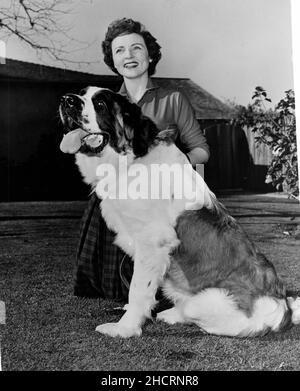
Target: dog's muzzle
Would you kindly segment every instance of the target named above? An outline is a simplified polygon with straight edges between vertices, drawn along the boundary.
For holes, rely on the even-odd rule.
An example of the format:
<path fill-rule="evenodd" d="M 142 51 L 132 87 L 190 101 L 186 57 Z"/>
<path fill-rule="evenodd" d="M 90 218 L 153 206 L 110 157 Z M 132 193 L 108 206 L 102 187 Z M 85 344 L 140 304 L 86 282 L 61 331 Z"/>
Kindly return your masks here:
<path fill-rule="evenodd" d="M 88 154 L 99 154 L 107 144 L 109 141 L 109 133 L 101 131 L 97 132 L 90 132 L 82 129 L 84 122 L 85 122 L 82 117 L 82 112 L 85 102 L 79 95 L 73 94 L 67 94 L 62 97 L 61 98 L 59 110 L 66 133 L 61 141 L 60 148 L 62 152 L 74 154 L 75 153 L 80 152 Z"/>

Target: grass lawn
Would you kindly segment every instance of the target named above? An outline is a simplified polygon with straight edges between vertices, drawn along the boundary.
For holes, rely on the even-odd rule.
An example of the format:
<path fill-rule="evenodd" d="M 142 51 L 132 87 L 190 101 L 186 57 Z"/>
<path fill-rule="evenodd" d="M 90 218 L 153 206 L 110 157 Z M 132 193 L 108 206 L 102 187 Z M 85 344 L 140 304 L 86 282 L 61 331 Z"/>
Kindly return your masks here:
<path fill-rule="evenodd" d="M 150 321 L 144 326 L 142 338 L 114 339 L 95 332 L 95 327 L 100 323 L 118 320 L 122 312 L 114 309 L 119 303 L 95 299 L 82 299 L 73 297 L 72 274 L 80 220 L 73 218 L 52 219 L 24 219 L 0 222 L 1 231 L 0 242 L 0 300 L 4 301 L 6 306 L 6 325 L 0 325 L 2 356 L 2 367 L 4 371 L 27 370 L 150 370 L 230 370 L 300 370 L 300 325 L 282 334 L 270 334 L 264 337 L 241 339 L 205 335 L 194 325 L 169 325 Z M 289 290 L 300 292 L 300 268 L 299 259 L 300 239 L 295 225 L 268 223 L 253 223 L 248 219 L 243 225 L 259 247 L 275 265 L 279 274 L 287 283 Z"/>

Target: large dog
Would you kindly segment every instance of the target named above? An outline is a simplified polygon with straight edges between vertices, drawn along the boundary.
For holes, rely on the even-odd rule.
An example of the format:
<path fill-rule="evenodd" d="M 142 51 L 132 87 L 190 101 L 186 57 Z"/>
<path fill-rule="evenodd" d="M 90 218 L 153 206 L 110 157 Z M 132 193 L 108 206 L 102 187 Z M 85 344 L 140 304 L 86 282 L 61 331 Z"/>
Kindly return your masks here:
<path fill-rule="evenodd" d="M 129 292 L 129 300 L 125 313 L 119 322 L 99 325 L 95 330 L 113 336 L 129 337 L 141 334 L 141 327 L 153 308 L 158 287 L 162 287 L 165 294 L 175 304 L 172 308 L 158 313 L 157 319 L 172 324 L 179 322 L 195 324 L 208 333 L 231 336 L 251 336 L 262 335 L 269 331 L 282 331 L 294 324 L 300 323 L 300 298 L 287 298 L 284 285 L 279 279 L 273 266 L 255 247 L 237 223 L 217 200 L 200 176 L 192 168 L 184 154 L 175 146 L 173 130 L 159 131 L 153 122 L 142 114 L 140 108 L 120 95 L 109 90 L 96 87 L 89 87 L 78 94 L 65 94 L 60 105 L 60 115 L 67 132 L 62 141 L 61 148 L 63 152 L 76 154 L 76 161 L 85 182 L 91 185 L 101 199 L 101 210 L 108 227 L 116 232 L 116 242 L 134 261 L 134 270 Z M 184 167 L 183 174 L 180 178 L 185 189 L 190 189 L 179 197 L 175 194 L 177 174 L 161 189 L 149 179 L 148 174 L 153 167 L 162 167 Z M 136 173 L 141 171 L 139 186 L 152 191 L 154 186 L 157 197 L 142 193 L 137 198 Z M 167 196 L 161 196 L 166 189 Z"/>

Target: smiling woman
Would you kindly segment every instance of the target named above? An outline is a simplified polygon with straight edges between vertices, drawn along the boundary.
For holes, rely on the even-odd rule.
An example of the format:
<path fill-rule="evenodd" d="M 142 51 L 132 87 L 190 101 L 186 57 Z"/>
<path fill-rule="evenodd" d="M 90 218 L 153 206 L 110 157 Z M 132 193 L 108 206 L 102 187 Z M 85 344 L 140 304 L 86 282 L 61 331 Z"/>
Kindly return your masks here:
<path fill-rule="evenodd" d="M 117 74 L 122 77 L 124 82 L 119 93 L 141 108 L 142 114 L 150 118 L 155 124 L 159 130 L 174 129 L 177 133 L 176 144 L 187 156 L 193 166 L 199 163 L 205 163 L 209 157 L 209 149 L 204 136 L 196 119 L 192 108 L 187 98 L 179 91 L 158 87 L 149 77 L 155 73 L 157 63 L 161 57 L 161 48 L 156 39 L 138 22 L 131 19 L 125 18 L 112 22 L 108 28 L 102 47 L 105 63 Z M 77 256 L 75 274 L 75 296 L 95 296 L 126 301 L 128 294 L 128 284 L 132 275 L 132 261 L 114 244 L 115 233 L 108 229 L 100 211 L 101 200 L 93 193 L 83 219 L 79 246 Z"/>
<path fill-rule="evenodd" d="M 148 51 L 145 43 L 143 38 L 139 35 L 134 33 L 134 34 L 116 37 L 112 42 L 112 46 L 113 60 L 116 68 L 119 74 L 125 78 L 132 79 L 139 77 L 143 77 L 145 74 L 145 79 L 149 78 L 148 77 L 148 72 L 149 64 L 152 60 L 149 57 Z"/>
<path fill-rule="evenodd" d="M 151 76 L 155 73 L 157 63 L 158 63 L 161 58 L 161 48 L 157 41 L 149 32 L 145 30 L 141 24 L 130 19 L 123 18 L 123 19 L 112 22 L 108 28 L 105 39 L 102 43 L 102 48 L 104 55 L 104 61 L 113 72 L 119 73 L 114 62 L 113 53 L 113 46 L 115 46 L 118 41 L 118 38 L 123 37 L 133 36 L 138 39 L 137 44 L 142 46 L 146 50 L 150 60 L 148 71 L 148 75 Z M 121 44 L 122 47 L 122 41 Z"/>

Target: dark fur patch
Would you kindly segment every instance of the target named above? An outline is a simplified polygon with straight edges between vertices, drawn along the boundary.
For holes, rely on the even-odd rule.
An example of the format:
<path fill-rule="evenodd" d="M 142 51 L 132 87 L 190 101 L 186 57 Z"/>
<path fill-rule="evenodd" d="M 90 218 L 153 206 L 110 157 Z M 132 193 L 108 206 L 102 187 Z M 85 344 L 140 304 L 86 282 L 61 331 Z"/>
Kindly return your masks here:
<path fill-rule="evenodd" d="M 292 317 L 292 311 L 287 302 L 288 308 L 288 309 L 285 313 L 283 318 L 279 326 L 278 331 L 284 331 L 288 330 L 293 326 Z"/>
<path fill-rule="evenodd" d="M 93 104 L 96 112 L 97 121 L 101 130 L 107 131 L 110 135 L 110 145 L 119 153 L 124 152 L 128 147 L 132 148 L 133 152 L 136 157 L 141 157 L 147 154 L 151 145 L 153 145 L 159 131 L 154 123 L 150 118 L 143 116 L 141 110 L 138 105 L 131 103 L 124 97 L 109 90 L 101 90 L 92 97 Z M 116 120 L 117 114 L 122 116 L 124 126 L 122 128 L 121 124 L 116 126 Z M 100 105 L 99 102 L 105 102 L 105 106 Z"/>
<path fill-rule="evenodd" d="M 214 287 L 226 289 L 233 297 L 240 309 L 250 316 L 252 312 L 254 300 L 263 295 L 279 298 L 285 298 L 285 288 L 277 276 L 273 265 L 263 255 L 259 253 L 240 226 L 228 214 L 225 209 L 221 209 L 213 211 L 204 208 L 200 210 L 183 212 L 177 219 L 176 228 L 177 235 L 181 243 L 173 252 L 171 266 L 167 277 L 172 280 L 179 289 L 186 291 L 186 286 L 180 286 L 180 281 L 176 277 L 180 268 L 189 284 L 188 292 L 195 294 L 206 288 Z"/>
<path fill-rule="evenodd" d="M 91 86 L 88 86 L 80 90 L 79 95 L 81 96 L 85 95 L 90 87 Z"/>

